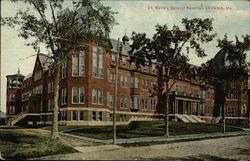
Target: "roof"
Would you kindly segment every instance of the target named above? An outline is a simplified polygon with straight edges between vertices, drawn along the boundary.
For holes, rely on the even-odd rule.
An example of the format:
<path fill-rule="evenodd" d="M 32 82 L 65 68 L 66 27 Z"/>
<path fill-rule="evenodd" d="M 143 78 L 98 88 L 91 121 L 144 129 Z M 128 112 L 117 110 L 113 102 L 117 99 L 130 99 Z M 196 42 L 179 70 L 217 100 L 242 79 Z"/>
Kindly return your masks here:
<path fill-rule="evenodd" d="M 225 57 L 226 51 L 222 49 L 215 55 L 215 57 L 213 59 L 213 63 L 221 67 L 223 67 L 225 64 Z"/>
<path fill-rule="evenodd" d="M 127 56 L 129 56 L 128 50 L 129 52 L 131 49 L 130 44 L 126 42 L 125 43 L 124 45 L 121 41 L 120 44 L 122 44 L 122 53 L 120 54 Z M 118 41 L 113 39 L 110 39 L 111 43 L 113 48 L 111 50 L 112 52 L 117 53 L 117 49 Z"/>
<path fill-rule="evenodd" d="M 31 77 L 32 77 L 32 73 L 30 73 L 24 77 L 24 80 L 26 80 Z"/>
<path fill-rule="evenodd" d="M 41 54 L 38 54 L 39 59 L 42 66 L 45 70 L 47 70 L 49 66 L 53 63 L 53 59 L 49 56 L 44 54 L 39 53 Z"/>

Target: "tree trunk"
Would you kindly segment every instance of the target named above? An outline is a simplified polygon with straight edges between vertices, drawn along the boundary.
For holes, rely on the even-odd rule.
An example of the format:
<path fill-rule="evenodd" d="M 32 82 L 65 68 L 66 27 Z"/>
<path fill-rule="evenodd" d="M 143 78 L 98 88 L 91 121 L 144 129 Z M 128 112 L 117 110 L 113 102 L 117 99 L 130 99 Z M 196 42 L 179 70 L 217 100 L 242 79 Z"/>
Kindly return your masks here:
<path fill-rule="evenodd" d="M 58 113 L 59 109 L 58 105 L 59 91 L 59 87 L 60 71 L 60 66 L 58 63 L 55 67 L 55 75 L 54 79 L 55 77 L 54 84 L 54 106 L 53 117 L 53 121 L 51 135 L 51 139 L 54 140 L 52 139 L 57 139 L 59 137 L 58 130 Z"/>
<path fill-rule="evenodd" d="M 165 120 L 165 136 L 168 137 L 169 137 L 169 91 L 170 90 L 166 89 L 166 105 Z"/>

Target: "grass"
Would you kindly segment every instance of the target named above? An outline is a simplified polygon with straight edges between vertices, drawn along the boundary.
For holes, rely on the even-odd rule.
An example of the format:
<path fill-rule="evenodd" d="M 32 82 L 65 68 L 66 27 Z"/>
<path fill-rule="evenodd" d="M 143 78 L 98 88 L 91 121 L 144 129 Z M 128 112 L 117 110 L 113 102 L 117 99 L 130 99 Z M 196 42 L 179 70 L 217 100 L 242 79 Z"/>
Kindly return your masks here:
<path fill-rule="evenodd" d="M 62 154 L 75 152 L 77 151 L 70 147 L 65 145 L 58 141 L 50 141 L 46 138 L 43 138 L 38 136 L 19 133 L 13 130 L 14 131 L 12 131 L 1 129 L 0 134 L 0 143 L 1 141 L 0 147 L 0 151 L 2 155 L 5 159 L 11 160 L 16 159 L 25 159 L 29 158 L 45 156 L 58 154 Z"/>
<path fill-rule="evenodd" d="M 81 128 L 84 126 L 76 125 L 66 125 L 68 126 L 63 125 L 59 125 L 58 128 L 59 131 L 62 131 L 76 129 Z M 50 125 L 38 125 L 34 126 L 28 125 L 24 127 L 29 128 L 37 128 L 45 130 L 51 130 L 52 126 Z"/>
<path fill-rule="evenodd" d="M 146 137 L 163 136 L 164 134 L 164 122 L 162 121 L 133 121 L 135 122 L 131 122 L 128 126 L 125 125 L 121 126 L 117 126 L 117 138 L 129 138 Z M 222 126 L 212 124 L 194 123 L 171 122 L 170 123 L 169 127 L 171 136 L 176 135 L 197 134 L 206 133 L 222 132 Z M 68 133 L 76 135 L 89 137 L 93 138 L 106 140 L 107 139 L 112 139 L 112 126 L 97 126 L 93 127 L 85 126 L 81 126 L 81 130 L 78 126 L 77 129 L 74 130 L 66 132 Z M 230 127 L 227 127 L 226 130 L 228 132 L 235 131 L 239 131 L 239 129 Z"/>

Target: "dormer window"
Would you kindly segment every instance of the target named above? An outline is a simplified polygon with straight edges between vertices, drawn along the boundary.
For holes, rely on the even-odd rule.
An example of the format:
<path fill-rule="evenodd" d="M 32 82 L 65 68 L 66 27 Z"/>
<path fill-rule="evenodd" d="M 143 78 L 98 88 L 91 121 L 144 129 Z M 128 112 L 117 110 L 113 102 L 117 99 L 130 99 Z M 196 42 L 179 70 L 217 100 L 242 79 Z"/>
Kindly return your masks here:
<path fill-rule="evenodd" d="M 39 71 L 35 72 L 34 75 L 34 81 L 40 80 L 42 76 L 42 73 L 40 69 Z"/>

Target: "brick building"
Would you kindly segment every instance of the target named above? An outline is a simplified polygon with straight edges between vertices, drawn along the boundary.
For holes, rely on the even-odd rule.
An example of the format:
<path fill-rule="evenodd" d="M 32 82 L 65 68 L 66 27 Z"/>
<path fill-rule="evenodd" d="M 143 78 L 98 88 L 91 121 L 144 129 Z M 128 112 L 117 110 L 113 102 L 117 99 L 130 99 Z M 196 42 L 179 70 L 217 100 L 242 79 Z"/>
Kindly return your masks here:
<path fill-rule="evenodd" d="M 129 63 L 129 56 L 128 52 L 130 49 L 128 42 L 125 42 L 120 49 L 120 58 L 118 64 L 115 59 L 117 51 L 118 41 L 111 40 L 113 47 L 112 51 L 107 51 L 102 47 L 91 44 L 86 44 L 85 50 L 78 52 L 68 54 L 67 59 L 63 62 L 61 67 L 60 82 L 59 106 L 60 111 L 59 124 L 87 124 L 91 125 L 98 124 L 111 124 L 114 104 L 115 80 L 116 77 L 115 68 L 117 64 L 119 68 L 118 73 L 117 114 L 117 121 L 121 123 L 126 123 L 132 120 L 142 120 L 159 118 L 163 116 L 164 110 L 159 105 L 157 96 L 152 97 L 149 91 L 157 82 L 157 64 L 147 67 L 136 69 L 135 65 Z M 30 121 L 42 123 L 51 123 L 52 119 L 53 105 L 53 69 L 50 65 L 54 62 L 48 55 L 38 54 L 36 60 L 33 72 L 22 79 L 21 89 L 17 88 L 20 94 L 21 102 L 16 108 L 16 112 L 13 117 L 9 111 L 11 106 L 7 105 L 7 114 L 11 124 L 24 123 Z M 177 81 L 172 89 L 170 97 L 170 118 L 186 122 L 201 122 L 200 118 L 196 116 L 201 116 L 207 119 L 212 117 L 214 106 L 214 88 L 203 89 L 200 82 L 185 79 Z M 13 89 L 7 88 L 8 92 Z M 11 92 L 7 93 L 9 99 L 10 93 Z"/>
<path fill-rule="evenodd" d="M 90 43 L 85 45 L 85 50 L 68 54 L 66 60 L 62 63 L 60 75 L 59 108 L 60 112 L 59 117 L 59 124 L 86 124 L 90 125 L 101 124 L 111 124 L 112 122 L 115 92 L 115 83 L 116 75 L 115 68 L 118 63 L 118 87 L 117 98 L 117 114 L 116 118 L 119 123 L 127 123 L 133 120 L 147 120 L 161 118 L 165 112 L 164 108 L 160 106 L 161 103 L 156 96 L 151 96 L 150 90 L 157 84 L 157 64 L 155 64 L 137 69 L 133 63 L 129 63 L 129 56 L 128 52 L 130 49 L 129 43 L 126 41 L 118 45 L 118 41 L 111 39 L 113 49 L 108 51 L 101 47 Z M 53 105 L 53 90 L 54 84 L 52 63 L 54 61 L 47 55 L 38 53 L 33 72 L 25 77 L 18 72 L 18 74 L 7 76 L 7 120 L 9 120 L 9 124 L 24 123 L 31 121 L 35 123 L 51 123 L 52 119 Z M 221 107 L 220 103 L 221 97 L 215 97 L 219 95 L 220 91 L 211 86 L 205 88 L 202 81 L 183 79 L 177 81 L 171 90 L 170 99 L 170 120 L 189 122 L 202 122 L 202 120 L 217 123 L 221 118 Z M 247 120 L 248 116 L 247 103 L 247 89 L 247 80 L 242 79 L 234 82 L 229 82 L 227 86 L 231 88 L 226 93 L 225 107 L 226 121 L 232 123 L 238 120 Z M 215 56 L 214 60 L 222 66 L 226 64 L 226 53 L 222 50 Z M 116 62 L 117 49 L 119 47 L 120 59 Z"/>

